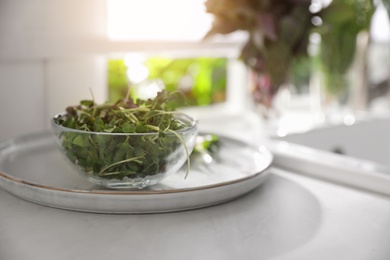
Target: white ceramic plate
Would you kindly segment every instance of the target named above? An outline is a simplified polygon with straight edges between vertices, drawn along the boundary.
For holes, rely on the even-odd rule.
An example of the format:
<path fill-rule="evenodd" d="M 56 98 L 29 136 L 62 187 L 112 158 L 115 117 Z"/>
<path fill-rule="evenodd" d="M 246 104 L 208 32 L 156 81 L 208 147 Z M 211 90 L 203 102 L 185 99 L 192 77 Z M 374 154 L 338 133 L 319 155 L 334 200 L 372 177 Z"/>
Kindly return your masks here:
<path fill-rule="evenodd" d="M 144 189 L 127 191 L 110 190 L 96 186 L 72 171 L 60 153 L 50 133 L 40 133 L 0 142 L 0 187 L 12 194 L 28 201 L 48 206 L 79 211 L 105 213 L 147 213 L 170 212 L 199 208 L 218 204 L 234 199 L 254 189 L 264 182 L 269 174 L 269 170 L 273 160 L 273 156 L 265 146 L 255 147 L 234 139 L 221 136 L 221 147 L 210 163 L 202 162 L 194 162 L 186 180 L 184 170 L 164 180 L 159 184 Z"/>

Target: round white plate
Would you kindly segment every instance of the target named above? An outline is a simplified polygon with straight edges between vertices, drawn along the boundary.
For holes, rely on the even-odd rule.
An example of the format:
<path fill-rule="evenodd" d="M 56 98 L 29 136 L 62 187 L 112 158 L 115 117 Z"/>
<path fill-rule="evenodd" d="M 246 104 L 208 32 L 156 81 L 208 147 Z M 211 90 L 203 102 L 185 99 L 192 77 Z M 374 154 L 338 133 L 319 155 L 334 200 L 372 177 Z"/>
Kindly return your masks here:
<path fill-rule="evenodd" d="M 229 201 L 245 194 L 262 184 L 269 174 L 269 170 L 273 160 L 273 156 L 265 146 L 255 147 L 243 142 L 230 138 L 220 136 L 221 145 L 217 153 L 210 158 L 203 160 L 195 160 L 186 179 L 184 170 L 169 177 L 158 184 L 144 189 L 124 191 L 106 189 L 92 184 L 78 174 L 74 173 L 60 153 L 50 133 L 39 133 L 0 142 L 0 187 L 12 194 L 28 201 L 52 207 L 79 211 L 105 213 L 154 213 L 180 211 L 210 206 Z"/>

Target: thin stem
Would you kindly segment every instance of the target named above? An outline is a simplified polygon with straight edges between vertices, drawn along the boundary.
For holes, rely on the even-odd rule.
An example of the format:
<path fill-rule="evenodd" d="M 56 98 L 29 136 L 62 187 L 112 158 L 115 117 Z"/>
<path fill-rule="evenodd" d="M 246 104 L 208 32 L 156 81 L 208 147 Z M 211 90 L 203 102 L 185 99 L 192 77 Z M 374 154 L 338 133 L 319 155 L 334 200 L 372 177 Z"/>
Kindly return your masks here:
<path fill-rule="evenodd" d="M 131 113 L 129 114 L 126 113 L 124 108 L 120 107 L 119 108 L 122 112 L 125 117 L 131 122 L 135 124 L 136 123 L 139 121 L 135 118 L 134 120 L 134 116 L 130 116 L 132 115 Z"/>
<path fill-rule="evenodd" d="M 103 172 L 110 168 L 110 167 L 121 164 L 133 161 L 138 163 L 140 164 L 143 162 L 139 160 L 137 160 L 143 158 L 145 155 L 145 153 L 141 155 L 136 157 L 131 158 L 117 162 L 109 165 L 103 168 L 99 173 L 99 175 L 103 174 Z"/>
<path fill-rule="evenodd" d="M 177 136 L 180 141 L 183 145 L 186 153 L 187 159 L 187 168 L 186 173 L 184 179 L 186 179 L 189 173 L 190 169 L 190 155 L 187 147 L 184 140 L 182 138 L 176 131 L 169 129 L 167 131 L 172 133 Z"/>
<path fill-rule="evenodd" d="M 127 103 L 129 98 L 130 94 L 131 85 L 129 83 L 126 95 L 124 101 L 125 105 Z"/>
<path fill-rule="evenodd" d="M 123 109 L 123 111 L 128 112 L 150 112 L 150 109 L 146 107 L 139 107 L 135 108 L 131 108 Z"/>
<path fill-rule="evenodd" d="M 92 98 L 93 104 L 93 111 L 92 116 L 95 116 L 97 108 L 94 95 L 92 90 L 93 89 L 89 88 Z"/>
<path fill-rule="evenodd" d="M 146 125 L 146 127 L 157 132 L 161 131 L 160 130 L 160 128 L 152 125 Z"/>

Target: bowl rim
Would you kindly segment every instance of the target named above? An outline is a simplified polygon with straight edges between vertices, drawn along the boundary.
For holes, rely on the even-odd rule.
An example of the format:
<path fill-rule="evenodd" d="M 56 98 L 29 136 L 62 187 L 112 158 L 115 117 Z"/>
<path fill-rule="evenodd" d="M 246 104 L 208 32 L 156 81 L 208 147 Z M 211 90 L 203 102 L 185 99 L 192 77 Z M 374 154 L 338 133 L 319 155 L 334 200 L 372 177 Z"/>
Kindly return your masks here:
<path fill-rule="evenodd" d="M 121 136 L 152 136 L 157 135 L 161 132 L 139 133 L 121 133 L 103 132 L 89 131 L 76 129 L 67 127 L 60 125 L 55 122 L 55 119 L 60 116 L 66 115 L 65 111 L 64 113 L 59 113 L 53 116 L 50 120 L 51 125 L 52 129 L 57 129 L 61 131 L 65 131 L 86 134 L 116 135 Z M 198 123 L 199 120 L 182 112 L 176 112 L 176 111 L 172 113 L 173 115 L 186 118 L 188 120 L 189 124 L 186 123 L 187 127 L 183 128 L 184 129 L 175 130 L 176 133 L 185 133 L 190 132 L 194 129 L 197 129 Z M 173 133 L 167 132 L 165 133 L 167 134 L 171 134 Z"/>

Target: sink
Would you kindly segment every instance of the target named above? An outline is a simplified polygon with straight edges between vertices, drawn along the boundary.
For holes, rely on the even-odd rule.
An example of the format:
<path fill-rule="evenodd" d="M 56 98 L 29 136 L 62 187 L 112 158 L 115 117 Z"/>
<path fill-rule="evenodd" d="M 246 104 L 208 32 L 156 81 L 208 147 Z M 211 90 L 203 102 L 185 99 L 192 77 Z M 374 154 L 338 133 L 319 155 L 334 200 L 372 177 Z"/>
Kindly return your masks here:
<path fill-rule="evenodd" d="M 255 145 L 260 144 L 267 146 L 273 153 L 275 166 L 283 169 L 290 170 L 303 175 L 365 190 L 390 196 L 390 159 L 390 134 L 390 116 L 372 116 L 364 115 L 357 118 L 346 118 L 349 120 L 335 120 L 330 124 L 313 127 L 306 116 L 297 116 L 285 122 L 290 126 L 293 121 L 293 129 L 279 132 L 258 119 L 258 114 L 245 113 L 245 118 L 241 115 L 227 115 L 216 117 L 202 117 L 200 126 L 201 132 L 219 134 L 241 139 L 241 140 Z M 276 134 L 283 133 L 282 137 Z"/>
<path fill-rule="evenodd" d="M 318 128 L 302 133 L 291 134 L 281 138 L 286 141 L 325 151 L 370 161 L 390 167 L 390 118 L 380 118 L 368 120 L 360 121 L 354 124 L 350 125 L 343 124 Z"/>
<path fill-rule="evenodd" d="M 335 182 L 389 195 L 390 195 L 390 117 L 367 117 L 348 124 L 323 125 L 303 132 L 288 134 L 282 137 L 272 137 L 268 145 L 276 156 L 275 163 L 283 167 L 294 170 L 298 170 L 305 174 Z"/>

